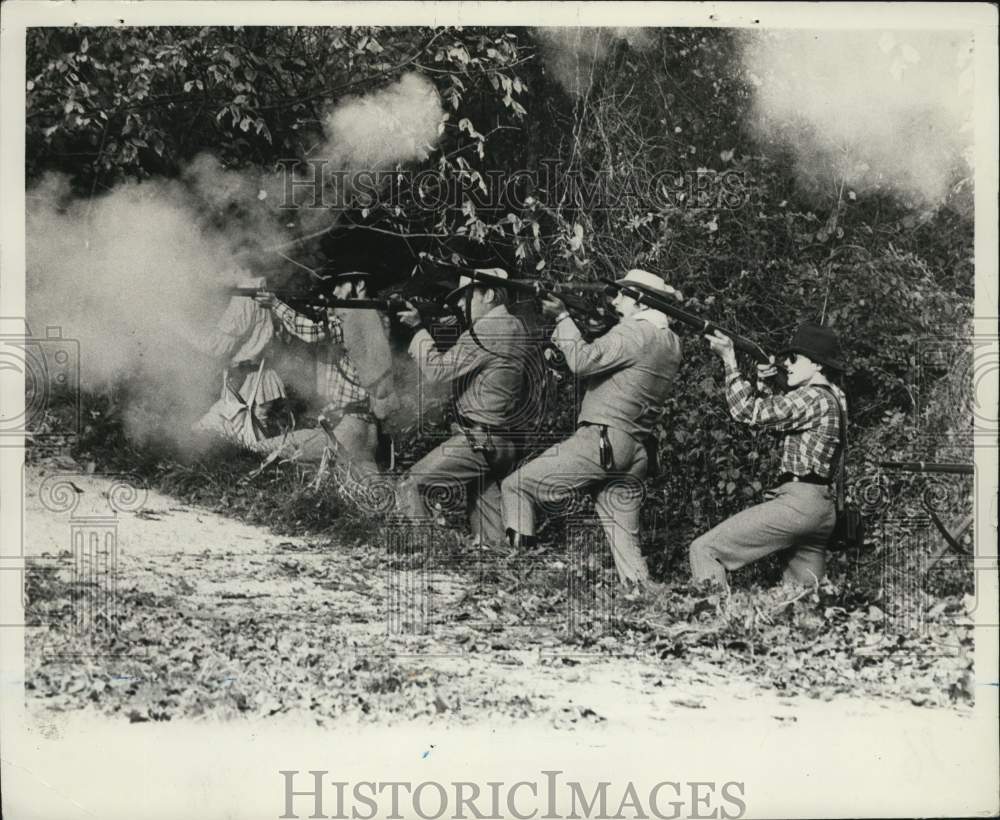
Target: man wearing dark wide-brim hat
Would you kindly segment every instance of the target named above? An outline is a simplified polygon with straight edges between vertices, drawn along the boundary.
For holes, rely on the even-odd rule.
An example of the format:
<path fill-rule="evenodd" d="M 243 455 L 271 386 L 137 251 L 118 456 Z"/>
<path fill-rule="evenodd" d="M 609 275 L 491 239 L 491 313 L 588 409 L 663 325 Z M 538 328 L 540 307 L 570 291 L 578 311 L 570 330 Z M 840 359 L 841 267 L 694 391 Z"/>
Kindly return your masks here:
<path fill-rule="evenodd" d="M 824 576 L 827 544 L 836 522 L 835 499 L 832 487 L 840 443 L 841 413 L 846 414 L 846 397 L 827 376 L 844 371 L 838 338 L 831 328 L 808 322 L 798 328 L 790 344 L 775 357 L 784 364 L 788 375 L 788 392 L 773 395 L 767 387 L 766 377 L 774 372 L 773 364 L 758 367 L 758 391 L 739 372 L 731 339 L 719 332 L 705 338 L 722 359 L 726 370 L 726 397 L 732 418 L 758 428 L 782 434 L 781 472 L 775 489 L 768 492 L 765 501 L 734 515 L 695 540 L 689 549 L 693 580 L 726 583 L 726 573 L 777 552 L 784 552 L 786 581 L 814 583 Z"/>
<path fill-rule="evenodd" d="M 317 395 L 323 403 L 322 416 L 332 430 L 341 455 L 350 461 L 351 477 L 357 478 L 377 472 L 378 422 L 394 410 L 398 402 L 393 383 L 392 360 L 387 328 L 382 316 L 375 310 L 350 310 L 329 307 L 320 319 L 304 315 L 267 292 L 258 296 L 258 302 L 269 307 L 288 332 L 304 341 L 317 344 L 316 371 Z M 346 255 L 327 263 L 320 271 L 325 288 L 337 299 L 368 298 L 368 284 L 371 277 L 366 260 Z M 263 452 L 294 453 L 300 461 L 320 461 L 331 442 L 321 427 L 298 430 L 261 442 Z"/>

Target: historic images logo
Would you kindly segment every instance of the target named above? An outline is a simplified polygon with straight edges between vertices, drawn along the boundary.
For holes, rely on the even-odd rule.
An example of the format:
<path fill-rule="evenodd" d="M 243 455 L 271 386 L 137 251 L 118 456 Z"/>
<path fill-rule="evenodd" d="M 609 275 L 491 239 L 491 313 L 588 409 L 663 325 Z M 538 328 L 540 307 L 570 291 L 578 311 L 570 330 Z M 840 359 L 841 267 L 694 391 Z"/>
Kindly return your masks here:
<path fill-rule="evenodd" d="M 537 779 L 512 782 L 497 780 L 484 782 L 466 781 L 347 781 L 328 779 L 329 770 L 281 770 L 284 812 L 278 816 L 279 820 L 303 817 L 344 819 L 350 818 L 399 820 L 414 817 L 436 820 L 471 817 L 495 820 L 506 817 L 557 820 L 586 817 L 601 820 L 654 817 L 663 820 L 677 820 L 682 817 L 733 820 L 743 817 L 747 811 L 745 782 L 737 781 L 661 781 L 653 784 L 603 781 L 592 785 L 561 778 L 562 770 L 542 770 Z"/>
<path fill-rule="evenodd" d="M 913 358 L 915 370 L 915 396 L 914 421 L 922 442 L 938 444 L 970 444 L 975 447 L 996 448 L 1000 431 L 996 394 L 990 395 L 990 385 L 995 384 L 1000 367 L 1000 336 L 979 334 L 963 337 L 939 337 L 918 339 L 915 344 Z M 931 387 L 942 382 L 948 385 L 948 398 L 954 410 L 955 427 L 947 431 L 928 430 L 924 419 L 934 393 Z"/>
<path fill-rule="evenodd" d="M 119 513 L 136 513 L 144 507 L 148 490 L 133 476 L 115 476 L 106 493 L 107 511 L 78 512 L 82 492 L 75 483 L 79 475 L 54 474 L 46 478 L 39 487 L 38 498 L 49 513 L 69 517 L 69 549 L 63 553 L 65 560 L 41 558 L 26 560 L 26 572 L 52 572 L 65 576 L 70 593 L 71 607 L 69 621 L 60 625 L 67 629 L 72 639 L 72 652 L 59 651 L 60 655 L 88 656 L 114 654 L 105 650 L 109 638 L 115 635 L 120 620 L 118 590 L 119 566 Z"/>
<path fill-rule="evenodd" d="M 326 159 L 286 160 L 280 166 L 283 183 L 282 208 L 344 209 L 381 207 L 391 212 L 403 206 L 437 214 L 444 208 L 482 210 L 501 209 L 517 213 L 533 208 L 558 207 L 560 203 L 571 202 L 584 211 L 618 210 L 640 202 L 648 209 L 694 209 L 735 210 L 749 205 L 757 193 L 744 172 L 735 171 L 663 169 L 652 175 L 602 173 L 595 177 L 585 175 L 579 170 L 566 168 L 562 160 L 542 159 L 534 169 L 507 170 L 491 169 L 445 178 L 436 167 L 419 170 L 344 170 Z"/>
<path fill-rule="evenodd" d="M 31 334 L 25 321 L 19 318 L 0 317 L 0 446 L 21 446 L 22 437 L 27 435 L 37 442 L 51 436 L 76 435 L 80 424 L 80 353 L 78 340 L 64 338 L 60 327 L 47 327 L 44 336 L 36 337 Z M 49 430 L 45 424 L 45 411 L 53 409 L 58 404 L 61 410 L 58 430 Z M 20 393 L 23 378 L 24 410 L 15 410 L 13 401 Z"/>

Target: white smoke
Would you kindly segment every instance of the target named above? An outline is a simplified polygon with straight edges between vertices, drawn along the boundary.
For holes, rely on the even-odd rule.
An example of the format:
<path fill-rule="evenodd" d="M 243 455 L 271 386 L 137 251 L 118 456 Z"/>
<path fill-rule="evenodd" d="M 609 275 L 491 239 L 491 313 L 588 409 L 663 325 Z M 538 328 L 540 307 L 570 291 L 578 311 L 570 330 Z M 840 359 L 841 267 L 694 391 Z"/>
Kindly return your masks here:
<path fill-rule="evenodd" d="M 219 382 L 219 364 L 198 351 L 189 341 L 213 328 L 229 299 L 221 290 L 249 275 L 234 253 L 243 241 L 246 226 L 234 222 L 232 234 L 204 228 L 205 216 L 194 207 L 191 192 L 179 182 L 162 181 L 123 185 L 93 201 L 65 199 L 68 186 L 62 178 L 50 175 L 29 191 L 26 235 L 28 326 L 59 326 L 64 337 L 79 341 L 81 387 L 92 392 L 128 380 L 148 404 L 161 404 L 162 418 L 145 420 L 182 439 L 187 433 L 188 416 L 204 410 L 206 384 Z M 132 435 L 142 439 L 148 432 L 137 407 L 125 409 Z"/>
<path fill-rule="evenodd" d="M 223 287 L 238 284 L 252 273 L 267 275 L 270 285 L 280 284 L 294 268 L 272 249 L 293 239 L 294 220 L 284 201 L 284 180 L 277 172 L 227 169 L 207 153 L 190 162 L 177 181 L 158 180 L 121 185 L 105 195 L 88 200 L 72 199 L 68 181 L 60 175 L 47 175 L 27 192 L 27 274 L 29 327 L 60 326 L 64 337 L 80 341 L 82 388 L 93 392 L 127 381 L 136 398 L 125 410 L 131 436 L 141 439 L 152 433 L 166 433 L 181 445 L 190 438 L 189 423 L 207 409 L 221 380 L 221 364 L 199 351 L 193 340 L 215 327 L 228 301 Z M 334 107 L 326 119 L 324 139 L 312 158 L 326 160 L 337 169 L 381 170 L 403 162 L 425 159 L 436 143 L 443 112 L 434 86 L 420 75 L 408 74 L 395 84 L 363 97 L 350 97 Z M 332 213 L 321 208 L 301 209 L 297 226 L 308 230 L 331 225 Z M 285 373 L 286 382 L 296 383 L 302 374 Z"/>
<path fill-rule="evenodd" d="M 536 28 L 534 32 L 541 45 L 541 51 L 546 69 L 567 92 L 575 96 L 581 96 L 593 85 L 599 69 L 607 58 L 613 46 L 622 41 L 637 51 L 644 51 L 653 46 L 655 39 L 649 30 L 641 28 L 600 28 L 574 27 L 570 28 Z"/>
<path fill-rule="evenodd" d="M 338 168 L 356 170 L 379 170 L 401 163 L 427 158 L 437 142 L 444 113 L 435 86 L 423 75 L 410 72 L 393 85 L 360 97 L 350 97 L 337 104 L 325 119 L 326 144 L 319 154 L 330 159 Z"/>
<path fill-rule="evenodd" d="M 921 205 L 940 205 L 959 176 L 971 176 L 973 79 L 972 38 L 964 32 L 878 32 L 797 31 L 760 33 L 747 38 L 743 52 L 743 67 L 755 90 L 756 130 L 759 137 L 788 146 L 794 153 L 800 178 L 808 187 L 846 185 L 853 189 L 888 189 Z"/>
<path fill-rule="evenodd" d="M 310 155 L 311 160 L 323 162 L 332 173 L 326 176 L 324 199 L 336 207 L 368 207 L 387 179 L 376 175 L 402 164 L 426 160 L 438 142 L 444 115 L 439 95 L 433 84 L 423 75 L 411 72 L 393 84 L 365 95 L 348 97 L 329 109 L 323 118 L 323 137 Z M 307 187 L 298 195 L 303 231 L 312 233 L 328 225 L 338 214 L 310 207 L 304 198 L 312 194 Z"/>

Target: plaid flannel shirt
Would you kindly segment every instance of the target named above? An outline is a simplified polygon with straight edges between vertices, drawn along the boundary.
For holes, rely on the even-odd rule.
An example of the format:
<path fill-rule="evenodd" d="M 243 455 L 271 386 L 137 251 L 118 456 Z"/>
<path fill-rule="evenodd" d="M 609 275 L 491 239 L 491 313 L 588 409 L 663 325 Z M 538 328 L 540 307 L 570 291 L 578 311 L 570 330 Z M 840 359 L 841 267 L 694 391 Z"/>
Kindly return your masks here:
<path fill-rule="evenodd" d="M 362 386 L 357 371 L 343 347 L 343 333 L 341 321 L 333 309 L 327 309 L 326 321 L 315 321 L 297 312 L 288 305 L 278 301 L 272 309 L 287 331 L 303 341 L 311 343 L 325 343 L 319 350 L 316 361 L 317 393 L 324 402 L 323 413 L 342 413 L 350 407 L 352 411 L 360 405 L 370 406 L 369 392 Z"/>
<path fill-rule="evenodd" d="M 833 462 L 840 436 L 840 423 L 838 410 L 830 390 L 815 386 L 802 386 L 781 395 L 771 395 L 755 391 L 750 382 L 737 372 L 730 372 L 726 380 L 726 396 L 732 418 L 750 425 L 784 434 L 781 461 L 781 471 L 803 476 L 812 473 L 824 478 L 832 478 L 835 467 Z M 842 412 L 846 412 L 846 398 L 840 389 L 831 384 Z"/>

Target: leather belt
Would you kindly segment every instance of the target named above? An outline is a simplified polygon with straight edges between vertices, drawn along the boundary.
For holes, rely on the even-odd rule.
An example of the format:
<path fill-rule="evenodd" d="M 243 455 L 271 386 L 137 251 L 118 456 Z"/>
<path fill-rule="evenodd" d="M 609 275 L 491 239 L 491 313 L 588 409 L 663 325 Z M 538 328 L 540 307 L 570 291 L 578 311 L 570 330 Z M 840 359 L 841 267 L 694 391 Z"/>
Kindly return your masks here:
<path fill-rule="evenodd" d="M 824 478 L 812 473 L 801 476 L 786 472 L 782 474 L 778 477 L 778 483 L 781 484 L 791 482 L 812 484 L 826 486 L 830 485 L 830 479 Z"/>

